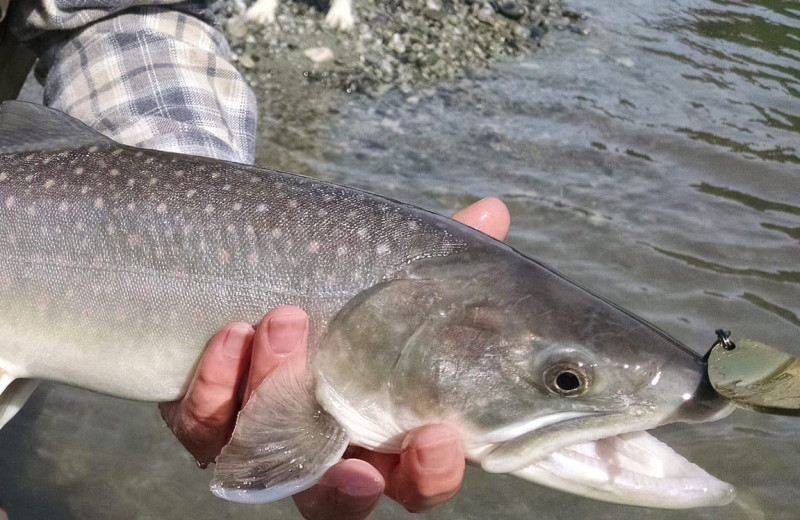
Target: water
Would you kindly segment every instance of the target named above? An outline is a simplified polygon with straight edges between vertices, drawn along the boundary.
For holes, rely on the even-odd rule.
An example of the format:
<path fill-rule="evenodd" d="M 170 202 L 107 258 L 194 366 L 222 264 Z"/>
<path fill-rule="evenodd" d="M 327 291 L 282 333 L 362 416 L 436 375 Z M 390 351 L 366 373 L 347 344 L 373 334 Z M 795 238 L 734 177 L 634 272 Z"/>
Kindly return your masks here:
<path fill-rule="evenodd" d="M 499 65 L 480 77 L 438 89 L 435 95 L 412 104 L 397 94 L 377 99 L 353 98 L 335 115 L 318 122 L 302 136 L 300 148 L 288 140 L 261 149 L 268 164 L 376 191 L 447 213 L 489 193 L 505 199 L 512 212 L 511 244 L 638 313 L 702 352 L 714 341 L 714 328 L 723 327 L 800 356 L 800 54 L 800 5 L 776 0 L 742 2 L 705 0 L 592 2 L 573 0 L 571 8 L 589 13 L 590 36 L 556 32 L 539 55 Z M 162 424 L 154 405 L 122 401 L 48 384 L 0 434 L 0 496 L 13 519 L 154 518 L 299 518 L 290 502 L 254 507 L 224 503 L 205 492 L 209 474 L 196 469 Z M 529 518 L 790 519 L 800 510 L 800 420 L 739 412 L 724 421 L 706 425 L 676 425 L 655 430 L 656 435 L 694 462 L 738 487 L 739 499 L 729 507 L 673 512 L 610 505 L 558 493 L 509 477 L 470 470 L 458 497 L 423 517 L 440 519 Z M 409 518 L 401 508 L 385 500 L 375 518 Z"/>

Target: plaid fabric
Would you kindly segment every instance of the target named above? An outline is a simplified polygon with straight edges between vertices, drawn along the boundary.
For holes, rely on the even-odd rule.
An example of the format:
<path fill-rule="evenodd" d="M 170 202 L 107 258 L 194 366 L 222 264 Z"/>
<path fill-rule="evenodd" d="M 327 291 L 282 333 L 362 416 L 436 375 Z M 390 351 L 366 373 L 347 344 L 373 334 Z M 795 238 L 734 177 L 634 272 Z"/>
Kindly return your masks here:
<path fill-rule="evenodd" d="M 41 53 L 36 75 L 43 79 L 45 104 L 66 112 L 111 138 L 130 145 L 249 163 L 253 163 L 256 132 L 256 102 L 252 92 L 244 79 L 228 61 L 230 51 L 222 33 L 196 16 L 203 16 L 205 3 L 189 2 L 167 6 L 134 6 L 137 0 L 13 0 L 9 18 L 15 32 L 29 41 Z M 53 31 L 60 28 L 76 29 L 66 33 Z"/>

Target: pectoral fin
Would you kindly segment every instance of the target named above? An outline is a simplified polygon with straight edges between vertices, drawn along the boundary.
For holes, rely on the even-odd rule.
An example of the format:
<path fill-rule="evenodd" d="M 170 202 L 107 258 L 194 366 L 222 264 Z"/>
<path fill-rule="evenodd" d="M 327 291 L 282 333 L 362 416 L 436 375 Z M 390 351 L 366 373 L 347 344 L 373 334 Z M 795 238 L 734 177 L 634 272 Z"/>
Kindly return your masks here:
<path fill-rule="evenodd" d="M 332 416 L 322 409 L 316 400 L 310 383 L 299 379 L 288 366 L 283 365 L 267 378 L 251 396 L 245 407 L 240 413 L 230 442 L 223 449 L 216 462 L 215 474 L 211 486 L 212 493 L 228 500 L 251 503 L 273 501 L 289 496 L 312 486 L 340 459 L 349 442 L 347 433 Z"/>

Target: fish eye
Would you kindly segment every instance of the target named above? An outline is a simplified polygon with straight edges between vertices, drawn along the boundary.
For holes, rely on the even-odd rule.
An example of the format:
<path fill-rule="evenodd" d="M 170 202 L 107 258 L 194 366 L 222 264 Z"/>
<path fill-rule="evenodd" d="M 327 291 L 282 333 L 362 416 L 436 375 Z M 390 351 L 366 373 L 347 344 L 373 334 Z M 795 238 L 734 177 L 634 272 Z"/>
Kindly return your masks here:
<path fill-rule="evenodd" d="M 552 364 L 546 368 L 543 375 L 544 383 L 548 390 L 556 395 L 567 397 L 571 397 L 581 395 L 587 391 L 591 382 L 592 374 L 588 365 L 565 361 L 560 361 Z"/>

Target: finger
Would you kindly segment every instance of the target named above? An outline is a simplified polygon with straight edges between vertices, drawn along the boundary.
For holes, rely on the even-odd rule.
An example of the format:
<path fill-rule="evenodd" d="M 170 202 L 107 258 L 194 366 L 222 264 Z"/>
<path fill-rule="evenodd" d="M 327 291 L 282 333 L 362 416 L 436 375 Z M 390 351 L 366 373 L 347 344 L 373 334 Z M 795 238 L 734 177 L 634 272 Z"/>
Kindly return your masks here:
<path fill-rule="evenodd" d="M 411 431 L 406 438 L 406 447 L 401 454 L 399 463 L 393 470 L 387 482 L 386 493 L 412 512 L 423 512 L 445 501 L 455 495 L 461 485 L 465 468 L 464 454 L 457 433 L 450 427 L 443 425 L 430 425 Z"/>
<path fill-rule="evenodd" d="M 162 416 L 178 438 L 200 463 L 212 462 L 227 439 L 237 412 L 241 404 L 240 382 L 249 369 L 251 346 L 254 332 L 251 326 L 245 323 L 233 323 L 225 327 L 212 338 L 184 398 L 180 401 L 160 404 Z"/>
<path fill-rule="evenodd" d="M 303 310 L 295 306 L 280 306 L 267 313 L 257 327 L 253 342 L 253 349 L 247 386 L 245 392 L 245 402 L 254 389 L 287 358 L 291 358 L 292 363 L 300 369 L 305 370 L 305 354 L 307 345 L 308 323 L 308 317 Z"/>
<path fill-rule="evenodd" d="M 384 479 L 378 471 L 366 462 L 355 458 L 341 461 L 331 468 L 314 487 L 297 494 L 293 498 L 301 514 L 308 520 L 361 520 L 366 518 L 376 506 L 385 486 Z"/>
<path fill-rule="evenodd" d="M 478 230 L 498 240 L 503 240 L 507 235 L 510 225 L 510 215 L 508 210 L 504 203 L 498 199 L 493 197 L 487 197 L 472 204 L 460 210 L 453 215 L 454 219 Z"/>

